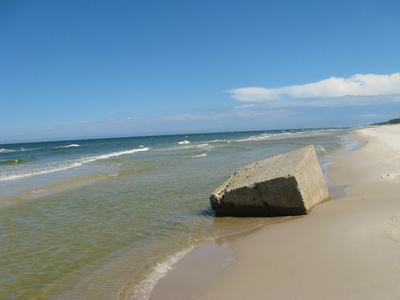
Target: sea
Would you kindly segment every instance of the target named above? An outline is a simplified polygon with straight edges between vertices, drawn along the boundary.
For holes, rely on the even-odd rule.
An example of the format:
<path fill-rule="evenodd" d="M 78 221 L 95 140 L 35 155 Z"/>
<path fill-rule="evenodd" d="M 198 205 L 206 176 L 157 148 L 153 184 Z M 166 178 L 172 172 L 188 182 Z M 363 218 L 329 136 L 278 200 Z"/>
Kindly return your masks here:
<path fill-rule="evenodd" d="M 348 135 L 351 128 L 320 129 L 308 129 L 215 133 L 79 140 L 0 145 L 0 299 L 148 299 L 157 282 L 169 272 L 175 263 L 192 250 L 208 241 L 259 227 L 268 222 L 267 218 L 217 218 L 210 206 L 209 197 L 212 192 L 239 168 L 247 164 L 313 144 L 325 174 L 331 158 L 349 141 Z"/>

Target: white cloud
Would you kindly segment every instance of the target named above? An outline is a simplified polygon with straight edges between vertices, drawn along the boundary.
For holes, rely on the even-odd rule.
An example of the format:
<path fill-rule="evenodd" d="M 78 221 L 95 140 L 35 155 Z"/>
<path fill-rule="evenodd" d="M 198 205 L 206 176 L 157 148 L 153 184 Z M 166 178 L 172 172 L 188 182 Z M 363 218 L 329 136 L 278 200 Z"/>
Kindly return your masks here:
<path fill-rule="evenodd" d="M 386 96 L 390 95 L 392 97 L 385 97 L 386 100 L 395 101 L 399 101 L 400 97 L 395 95 L 400 93 L 400 73 L 394 73 L 389 75 L 361 74 L 357 74 L 349 78 L 343 78 L 333 77 L 318 82 L 301 85 L 295 85 L 269 89 L 261 87 L 252 87 L 233 89 L 229 91 L 234 99 L 246 102 L 269 102 L 277 104 L 279 106 L 293 105 L 320 106 L 334 106 L 370 104 L 364 102 L 370 102 L 379 103 L 381 98 L 375 96 Z M 373 99 L 368 96 L 374 96 Z"/>

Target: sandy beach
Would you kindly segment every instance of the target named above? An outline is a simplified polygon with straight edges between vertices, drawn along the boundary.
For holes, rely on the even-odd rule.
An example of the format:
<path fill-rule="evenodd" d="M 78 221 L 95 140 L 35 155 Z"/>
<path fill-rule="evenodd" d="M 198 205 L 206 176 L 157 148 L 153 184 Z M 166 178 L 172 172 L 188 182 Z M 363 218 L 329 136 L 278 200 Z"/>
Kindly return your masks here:
<path fill-rule="evenodd" d="M 383 126 L 360 129 L 353 132 L 352 137 L 364 145 L 356 150 L 335 156 L 329 168 L 328 179 L 336 184 L 346 184 L 348 196 L 326 202 L 318 206 L 307 216 L 291 217 L 242 235 L 219 240 L 195 249 L 177 264 L 174 270 L 161 280 L 151 296 L 151 299 L 360 299 L 400 299 L 400 126 Z"/>

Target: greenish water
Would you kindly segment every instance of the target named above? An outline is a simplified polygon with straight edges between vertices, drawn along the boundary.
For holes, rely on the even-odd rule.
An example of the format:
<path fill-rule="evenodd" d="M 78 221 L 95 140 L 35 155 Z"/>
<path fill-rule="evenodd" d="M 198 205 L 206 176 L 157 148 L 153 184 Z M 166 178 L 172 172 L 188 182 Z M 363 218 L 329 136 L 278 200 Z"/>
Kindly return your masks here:
<path fill-rule="evenodd" d="M 211 239 L 261 226 L 267 220 L 260 218 L 241 219 L 227 218 L 215 218 L 209 203 L 209 194 L 241 166 L 259 160 L 289 151 L 311 144 L 315 145 L 318 156 L 323 160 L 340 147 L 340 141 L 348 130 L 296 130 L 185 135 L 57 142 L 28 144 L 0 145 L 0 299 L 146 299 L 156 283 L 170 268 L 172 264 L 193 248 Z"/>

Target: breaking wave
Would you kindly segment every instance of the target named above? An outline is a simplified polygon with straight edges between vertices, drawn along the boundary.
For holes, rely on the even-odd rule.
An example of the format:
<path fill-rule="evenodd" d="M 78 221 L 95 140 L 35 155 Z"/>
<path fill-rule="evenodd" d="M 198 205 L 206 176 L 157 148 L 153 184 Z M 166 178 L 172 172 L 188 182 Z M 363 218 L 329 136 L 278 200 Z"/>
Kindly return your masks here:
<path fill-rule="evenodd" d="M 12 165 L 19 164 L 23 163 L 23 160 L 21 159 L 12 159 L 10 160 L 0 161 L 0 165 Z"/>
<path fill-rule="evenodd" d="M 0 153 L 9 153 L 16 152 L 29 151 L 32 149 L 26 149 L 22 147 L 18 149 L 12 149 L 2 148 L 0 149 Z"/>
<path fill-rule="evenodd" d="M 79 167 L 85 164 L 97 161 L 116 157 L 124 155 L 132 154 L 137 152 L 141 152 L 148 151 L 150 148 L 143 147 L 141 148 L 109 153 L 109 154 L 87 157 L 80 158 L 67 161 L 47 163 L 48 164 L 30 165 L 28 169 L 26 165 L 25 168 L 20 168 L 19 170 L 15 170 L 13 174 L 4 174 L 0 175 L 0 182 L 15 180 L 46 174 L 56 172 L 67 170 L 73 168 Z"/>
<path fill-rule="evenodd" d="M 198 158 L 205 157 L 208 155 L 205 153 L 200 154 L 191 156 L 191 158 Z"/>
<path fill-rule="evenodd" d="M 259 141 L 263 141 L 268 139 L 272 136 L 269 134 L 260 134 L 262 135 L 252 136 L 251 136 L 247 138 L 236 140 L 236 142 L 246 142 Z"/>
<path fill-rule="evenodd" d="M 56 149 L 61 148 L 66 148 L 77 147 L 81 146 L 78 144 L 72 144 L 68 145 L 55 147 Z"/>

